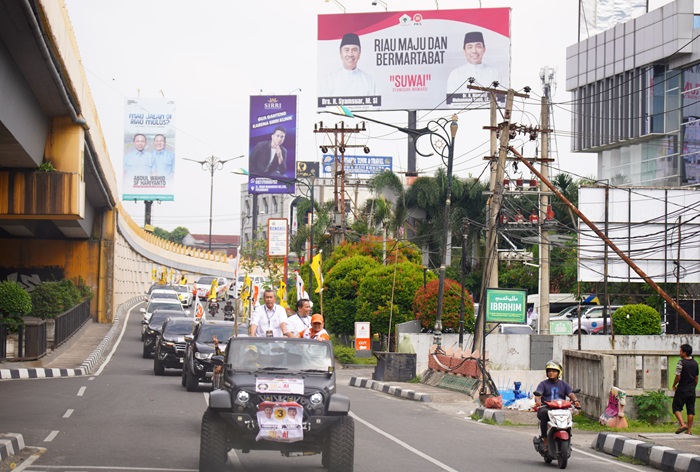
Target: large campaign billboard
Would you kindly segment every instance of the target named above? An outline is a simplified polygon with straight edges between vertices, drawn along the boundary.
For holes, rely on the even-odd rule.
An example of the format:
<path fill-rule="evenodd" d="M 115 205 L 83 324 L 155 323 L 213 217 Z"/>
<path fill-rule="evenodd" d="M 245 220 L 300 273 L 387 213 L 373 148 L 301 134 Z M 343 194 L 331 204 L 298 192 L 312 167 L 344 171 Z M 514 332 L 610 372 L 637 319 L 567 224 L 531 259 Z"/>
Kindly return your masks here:
<path fill-rule="evenodd" d="M 174 181 L 176 157 L 175 120 L 175 101 L 167 98 L 139 98 L 126 98 L 125 109 L 123 171 L 123 200 L 174 201 Z"/>
<path fill-rule="evenodd" d="M 510 83 L 510 8 L 487 8 L 482 9 L 411 11 L 318 15 L 318 109 L 325 109 L 342 105 L 354 110 L 406 110 L 482 108 L 488 106 L 488 94 L 468 89 L 470 78 L 474 78 L 473 85 L 489 87 L 498 82 L 500 88 L 508 88 Z"/>
<path fill-rule="evenodd" d="M 293 95 L 285 96 L 250 96 L 249 162 L 249 174 L 248 193 L 268 193 L 283 194 L 295 192 L 296 149 L 297 103 L 297 96 Z"/>

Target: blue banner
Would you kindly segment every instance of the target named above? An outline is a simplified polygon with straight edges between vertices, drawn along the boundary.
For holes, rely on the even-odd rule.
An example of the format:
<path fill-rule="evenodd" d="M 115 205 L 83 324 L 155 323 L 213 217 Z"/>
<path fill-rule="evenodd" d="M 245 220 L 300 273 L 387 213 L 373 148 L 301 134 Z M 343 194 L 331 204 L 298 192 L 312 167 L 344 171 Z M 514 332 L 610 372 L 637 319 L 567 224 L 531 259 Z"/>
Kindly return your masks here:
<path fill-rule="evenodd" d="M 363 155 L 359 156 L 351 155 L 344 155 L 345 165 L 345 175 L 375 175 L 387 170 L 392 171 L 392 157 L 388 156 L 369 156 Z M 324 174 L 331 174 L 333 171 L 334 154 L 324 154 L 322 160 Z M 338 156 L 338 170 L 341 166 L 341 156 Z"/>

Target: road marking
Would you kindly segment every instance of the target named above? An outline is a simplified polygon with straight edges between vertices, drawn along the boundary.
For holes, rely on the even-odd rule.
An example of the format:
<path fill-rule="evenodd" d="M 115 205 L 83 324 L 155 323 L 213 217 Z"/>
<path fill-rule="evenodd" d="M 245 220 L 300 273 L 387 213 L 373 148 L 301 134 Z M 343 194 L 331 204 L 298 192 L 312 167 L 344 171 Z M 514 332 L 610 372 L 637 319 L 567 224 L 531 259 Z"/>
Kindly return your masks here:
<path fill-rule="evenodd" d="M 72 409 L 68 409 L 64 415 L 63 414 L 63 418 L 69 418 L 72 414 L 75 411 Z"/>
<path fill-rule="evenodd" d="M 452 468 L 432 457 L 418 450 L 397 438 L 355 415 L 354 413 L 350 412 L 349 415 L 361 423 L 373 430 L 422 458 L 436 465 L 445 471 L 452 472 L 459 472 Z"/>
<path fill-rule="evenodd" d="M 122 329 L 110 352 L 94 375 L 95 377 L 100 375 L 103 370 L 107 365 L 116 351 L 125 332 L 131 312 L 135 307 L 140 305 L 140 302 L 133 307 L 128 310 L 124 320 L 123 319 L 123 324 Z"/>
<path fill-rule="evenodd" d="M 44 442 L 50 442 L 58 435 L 59 431 L 55 430 L 56 431 L 51 431 L 51 432 L 44 440 Z"/>
<path fill-rule="evenodd" d="M 38 450 L 19 465 L 14 469 L 14 472 L 21 472 L 25 470 L 44 454 L 46 452 L 46 448 L 39 447 L 35 448 L 32 448 Z"/>
<path fill-rule="evenodd" d="M 83 396 L 86 389 L 86 386 L 82 386 L 79 390 L 77 394 L 79 397 Z"/>

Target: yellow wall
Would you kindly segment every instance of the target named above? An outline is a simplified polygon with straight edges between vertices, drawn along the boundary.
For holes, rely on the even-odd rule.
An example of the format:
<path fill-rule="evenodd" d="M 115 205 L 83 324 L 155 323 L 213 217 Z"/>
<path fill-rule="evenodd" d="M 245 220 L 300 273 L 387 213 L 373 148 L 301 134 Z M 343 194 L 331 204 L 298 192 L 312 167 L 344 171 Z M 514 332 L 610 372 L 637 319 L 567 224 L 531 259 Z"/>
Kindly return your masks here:
<path fill-rule="evenodd" d="M 84 130 L 81 125 L 74 124 L 69 116 L 60 116 L 52 119 L 51 126 L 45 148 L 45 158 L 54 166 L 57 171 L 77 173 L 83 178 L 84 141 Z"/>

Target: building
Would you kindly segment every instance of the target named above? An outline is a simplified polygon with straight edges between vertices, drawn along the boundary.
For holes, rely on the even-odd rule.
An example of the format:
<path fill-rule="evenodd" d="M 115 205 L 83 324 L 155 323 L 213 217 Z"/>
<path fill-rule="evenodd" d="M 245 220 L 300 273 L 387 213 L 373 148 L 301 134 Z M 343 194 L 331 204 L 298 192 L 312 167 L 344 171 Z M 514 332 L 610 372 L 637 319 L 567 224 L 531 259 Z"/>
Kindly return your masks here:
<path fill-rule="evenodd" d="M 241 237 L 237 235 L 211 235 L 211 250 L 214 252 L 226 252 L 227 256 L 236 257 L 241 241 Z M 209 249 L 209 234 L 189 234 L 182 239 L 182 244 L 186 246 L 190 246 L 201 249 Z"/>
<path fill-rule="evenodd" d="M 694 40 L 700 32 L 698 16 L 694 14 L 694 0 L 677 0 L 657 9 L 582 41 L 567 48 L 566 89 L 574 95 L 572 151 L 598 153 L 597 179 L 616 185 L 671 187 L 700 184 L 700 42 Z"/>

